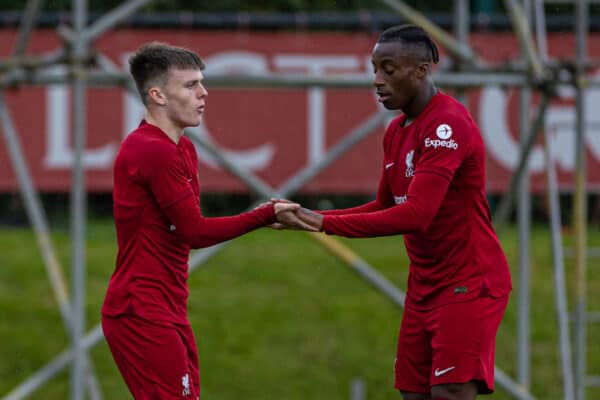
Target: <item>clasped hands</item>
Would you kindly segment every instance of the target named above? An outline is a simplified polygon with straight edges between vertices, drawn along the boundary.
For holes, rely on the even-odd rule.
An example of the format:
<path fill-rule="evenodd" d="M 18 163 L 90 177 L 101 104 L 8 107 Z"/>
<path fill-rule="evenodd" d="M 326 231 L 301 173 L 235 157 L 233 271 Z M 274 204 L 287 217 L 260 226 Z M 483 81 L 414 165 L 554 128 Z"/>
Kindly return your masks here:
<path fill-rule="evenodd" d="M 298 204 L 285 199 L 273 198 L 268 202 L 262 205 L 273 204 L 276 217 L 278 222 L 271 225 L 271 228 L 278 229 L 297 229 L 318 232 L 322 230 L 322 224 L 323 216 L 317 213 L 302 207 Z"/>

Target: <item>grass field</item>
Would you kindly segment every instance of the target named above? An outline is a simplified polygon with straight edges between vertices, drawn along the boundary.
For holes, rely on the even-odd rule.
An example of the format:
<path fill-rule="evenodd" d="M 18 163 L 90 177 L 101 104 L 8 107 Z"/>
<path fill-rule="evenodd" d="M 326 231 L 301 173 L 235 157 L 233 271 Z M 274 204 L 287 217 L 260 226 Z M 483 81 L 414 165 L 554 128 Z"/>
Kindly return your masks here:
<path fill-rule="evenodd" d="M 262 229 L 232 242 L 190 276 L 189 316 L 197 336 L 200 355 L 203 400 L 266 399 L 290 400 L 325 399 L 350 399 L 350 384 L 356 377 L 366 382 L 367 400 L 400 399 L 393 389 L 393 363 L 401 310 L 362 280 L 308 235 L 300 232 L 280 232 Z M 0 233 L 0 397 L 48 362 L 69 344 L 32 232 L 27 229 L 2 227 Z M 537 226 L 532 232 L 532 393 L 540 400 L 560 399 L 562 394 L 549 233 L 546 228 Z M 87 325 L 90 330 L 99 322 L 99 310 L 115 259 L 115 239 L 111 220 L 92 221 L 88 227 L 87 268 Z M 407 260 L 401 237 L 341 240 L 402 289 L 405 285 Z M 102 341 L 91 353 L 105 399 L 125 399 L 130 398 L 105 345 Z M 516 376 L 516 298 L 514 294 L 498 337 L 497 365 L 511 376 Z M 51 400 L 68 398 L 69 385 L 67 370 L 39 390 L 32 398 Z M 589 325 L 587 363 L 590 374 L 600 375 L 600 325 Z M 589 261 L 589 309 L 600 310 L 600 259 Z M 55 227 L 53 237 L 65 274 L 69 273 L 70 245 L 66 227 Z M 515 288 L 519 285 L 515 269 L 517 241 L 515 230 L 510 228 L 500 236 L 512 266 Z M 600 246 L 600 229 L 590 226 L 589 246 Z M 567 259 L 567 274 L 569 278 L 569 305 L 573 305 L 572 261 Z M 587 389 L 587 399 L 600 399 L 600 389 Z M 499 400 L 511 398 L 499 387 L 497 393 L 488 398 Z M 566 247 L 573 241 L 567 231 L 564 238 Z"/>

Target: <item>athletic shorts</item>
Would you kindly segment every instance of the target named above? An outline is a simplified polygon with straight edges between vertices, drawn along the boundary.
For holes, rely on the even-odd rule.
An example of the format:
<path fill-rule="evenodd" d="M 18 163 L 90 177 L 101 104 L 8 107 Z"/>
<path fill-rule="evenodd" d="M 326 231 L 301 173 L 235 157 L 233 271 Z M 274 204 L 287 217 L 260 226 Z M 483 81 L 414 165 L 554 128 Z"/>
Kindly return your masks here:
<path fill-rule="evenodd" d="M 159 325 L 132 315 L 114 317 L 102 316 L 102 326 L 105 338 L 118 368 L 135 400 L 198 400 L 200 395 L 200 383 L 197 348 L 194 336 L 190 325 L 169 324 Z"/>
<path fill-rule="evenodd" d="M 508 295 L 500 298 L 481 297 L 467 302 L 453 303 L 423 311 L 406 308 L 403 315 L 398 342 L 395 366 L 395 387 L 401 391 L 425 394 L 431 394 L 431 386 L 455 383 L 465 383 L 477 380 L 479 394 L 493 393 L 494 387 L 494 363 L 496 334 L 508 302 Z"/>

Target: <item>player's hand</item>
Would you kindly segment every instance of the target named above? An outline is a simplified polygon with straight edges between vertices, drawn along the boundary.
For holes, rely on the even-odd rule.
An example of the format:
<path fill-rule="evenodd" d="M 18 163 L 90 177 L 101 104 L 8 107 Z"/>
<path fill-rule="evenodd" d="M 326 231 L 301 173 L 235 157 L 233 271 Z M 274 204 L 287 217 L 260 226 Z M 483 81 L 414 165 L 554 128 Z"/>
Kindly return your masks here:
<path fill-rule="evenodd" d="M 269 201 L 270 202 L 265 202 L 261 203 L 254 207 L 254 210 L 260 209 L 261 208 L 272 205 L 273 203 Z"/>
<path fill-rule="evenodd" d="M 270 201 L 272 204 L 279 203 L 294 203 L 291 200 L 279 198 L 271 198 Z"/>
<path fill-rule="evenodd" d="M 317 231 L 322 231 L 323 219 L 323 215 L 302 207 L 296 211 L 297 217 L 305 224 L 311 226 L 312 230 Z"/>
<path fill-rule="evenodd" d="M 272 225 L 273 228 L 278 229 L 282 229 L 286 228 L 293 229 L 299 229 L 311 231 L 319 231 L 311 225 L 304 222 L 298 217 L 297 213 L 300 208 L 300 205 L 296 203 L 286 202 L 276 202 L 274 205 L 275 210 L 275 214 L 280 225 L 276 224 Z"/>
<path fill-rule="evenodd" d="M 269 201 L 263 202 L 254 207 L 254 210 L 264 207 L 268 206 L 273 205 L 279 202 L 282 203 L 293 203 L 292 201 L 285 199 L 275 198 L 271 198 Z"/>

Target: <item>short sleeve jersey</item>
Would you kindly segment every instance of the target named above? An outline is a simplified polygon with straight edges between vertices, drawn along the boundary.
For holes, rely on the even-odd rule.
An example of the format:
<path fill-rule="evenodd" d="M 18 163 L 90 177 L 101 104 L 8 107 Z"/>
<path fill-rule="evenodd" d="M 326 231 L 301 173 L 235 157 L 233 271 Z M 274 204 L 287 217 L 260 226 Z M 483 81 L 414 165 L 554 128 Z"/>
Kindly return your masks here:
<path fill-rule="evenodd" d="M 415 306 L 432 307 L 441 304 L 485 295 L 502 296 L 510 291 L 511 283 L 507 261 L 491 224 L 491 217 L 485 191 L 485 155 L 484 146 L 479 129 L 464 106 L 450 96 L 439 92 L 432 99 L 426 108 L 413 123 L 405 127 L 403 115 L 394 121 L 384 140 L 384 176 L 396 205 L 405 201 L 410 183 L 414 175 L 424 173 L 436 174 L 450 181 L 449 189 L 432 223 L 425 232 L 404 234 L 404 240 L 410 261 L 407 301 Z"/>
<path fill-rule="evenodd" d="M 162 210 L 188 196 L 195 196 L 199 203 L 200 191 L 197 170 L 197 156 L 193 143 L 183 136 L 177 144 L 155 126 L 142 122 L 141 126 L 126 137 L 115 160 L 114 171 L 113 208 L 118 246 L 116 268 L 111 278 L 102 311 L 104 315 L 134 314 L 152 320 L 186 323 L 188 290 L 187 285 L 190 246 L 180 239 Z"/>

